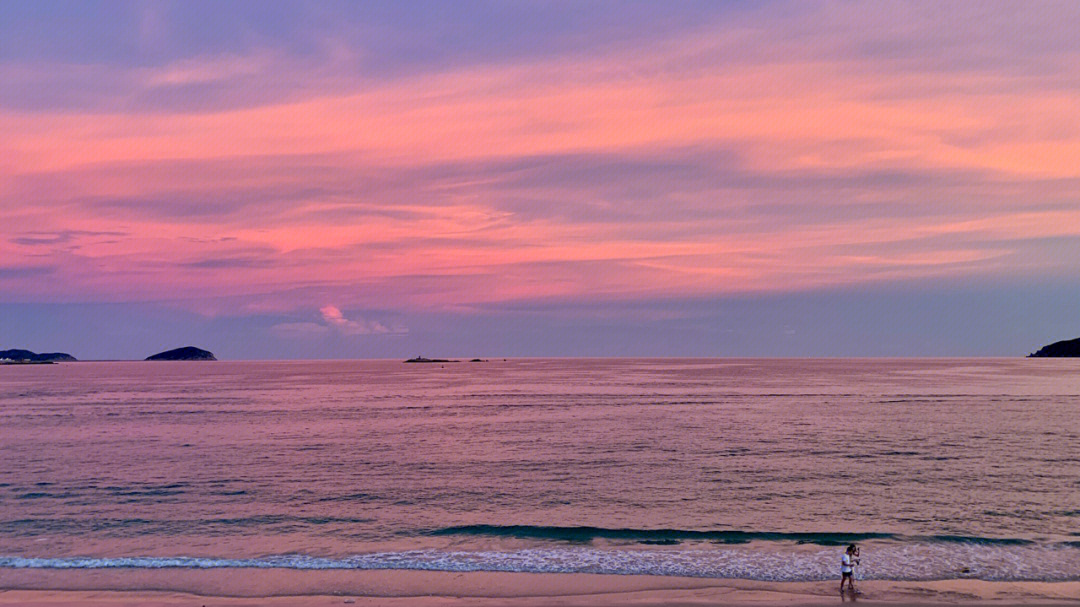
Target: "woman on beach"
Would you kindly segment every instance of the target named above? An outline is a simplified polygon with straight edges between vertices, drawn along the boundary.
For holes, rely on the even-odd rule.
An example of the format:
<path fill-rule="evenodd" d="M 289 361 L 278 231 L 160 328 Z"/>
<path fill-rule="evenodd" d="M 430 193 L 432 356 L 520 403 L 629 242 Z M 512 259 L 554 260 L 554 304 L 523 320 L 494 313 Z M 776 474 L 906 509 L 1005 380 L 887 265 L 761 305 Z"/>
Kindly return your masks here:
<path fill-rule="evenodd" d="M 842 566 L 841 570 L 842 574 L 840 585 L 840 591 L 844 592 L 844 583 L 847 581 L 850 592 L 856 592 L 854 585 L 854 568 L 858 563 L 858 547 L 854 544 L 850 544 L 846 550 L 842 557 Z"/>

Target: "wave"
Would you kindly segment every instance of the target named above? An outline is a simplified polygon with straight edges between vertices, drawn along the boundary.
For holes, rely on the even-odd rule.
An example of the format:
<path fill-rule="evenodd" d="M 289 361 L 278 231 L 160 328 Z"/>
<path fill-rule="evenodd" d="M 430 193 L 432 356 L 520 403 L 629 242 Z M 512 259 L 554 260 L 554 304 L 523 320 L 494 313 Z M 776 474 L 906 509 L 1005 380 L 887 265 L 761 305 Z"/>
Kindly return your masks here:
<path fill-rule="evenodd" d="M 564 527 L 560 526 L 498 525 L 481 524 L 449 527 L 427 531 L 425 535 L 440 536 L 484 536 L 561 541 L 573 543 L 586 543 L 599 539 L 635 541 L 640 543 L 668 545 L 686 541 L 700 541 L 721 544 L 744 544 L 756 541 L 773 542 L 788 542 L 824 546 L 838 546 L 870 540 L 906 540 L 930 542 L 1016 545 L 1029 545 L 1035 543 L 1029 540 L 1016 538 L 997 538 L 955 535 L 938 535 L 913 537 L 887 533 L 864 532 L 860 533 L 825 532 L 769 532 L 734 530 L 639 529 L 584 526 Z"/>
<path fill-rule="evenodd" d="M 185 535 L 193 533 L 231 529 L 260 528 L 271 530 L 275 527 L 297 524 L 316 526 L 333 525 L 352 525 L 373 523 L 374 519 L 354 517 L 270 515 L 257 515 L 245 517 L 205 519 L 188 519 L 158 520 L 142 518 L 113 518 L 91 519 L 63 518 L 33 518 L 0 520 L 0 536 L 26 537 L 55 533 L 74 534 L 108 532 L 113 533 L 126 532 L 144 535 Z"/>
<path fill-rule="evenodd" d="M 766 541 L 789 541 L 800 543 L 833 546 L 874 539 L 886 539 L 895 538 L 893 534 L 879 533 L 804 533 L 758 532 L 735 530 L 636 529 L 583 526 L 564 527 L 558 526 L 508 525 L 492 525 L 482 524 L 441 528 L 427 533 L 436 536 L 452 536 L 456 535 L 509 537 L 523 539 L 540 539 L 573 542 L 587 542 L 597 539 L 628 540 L 646 542 L 710 541 L 715 543 L 732 544 L 742 544 L 757 540 Z"/>
<path fill-rule="evenodd" d="M 137 556 L 121 557 L 44 557 L 0 556 L 0 569 L 212 569 L 233 568 L 317 570 L 335 569 L 358 570 L 394 569 L 463 572 L 473 571 L 675 576 L 770 581 L 820 581 L 836 578 L 840 554 L 837 549 L 809 551 L 804 549 L 760 550 L 741 546 L 710 550 L 656 549 L 622 550 L 579 547 L 534 548 L 505 551 L 449 551 L 432 549 L 369 553 L 337 558 L 296 554 L 246 558 L 233 558 Z M 930 544 L 890 544 L 864 549 L 858 578 L 868 580 L 898 580 L 919 581 L 960 578 L 1002 581 L 1080 581 L 1080 548 L 1066 545 L 1028 546 L 961 543 Z"/>

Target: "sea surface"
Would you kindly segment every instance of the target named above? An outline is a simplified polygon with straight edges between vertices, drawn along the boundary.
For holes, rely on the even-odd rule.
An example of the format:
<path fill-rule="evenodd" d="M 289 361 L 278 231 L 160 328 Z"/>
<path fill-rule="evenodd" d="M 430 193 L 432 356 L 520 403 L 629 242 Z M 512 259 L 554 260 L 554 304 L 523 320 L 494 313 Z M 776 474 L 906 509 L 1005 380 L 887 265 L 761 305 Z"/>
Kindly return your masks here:
<path fill-rule="evenodd" d="M 0 367 L 0 571 L 8 582 L 38 570 L 401 569 L 669 575 L 788 581 L 837 579 L 842 548 L 851 541 L 861 544 L 861 579 L 1080 580 L 1080 360 L 1010 359 L 498 359 L 480 363 L 410 364 L 394 361 L 158 363 L 112 362 Z"/>

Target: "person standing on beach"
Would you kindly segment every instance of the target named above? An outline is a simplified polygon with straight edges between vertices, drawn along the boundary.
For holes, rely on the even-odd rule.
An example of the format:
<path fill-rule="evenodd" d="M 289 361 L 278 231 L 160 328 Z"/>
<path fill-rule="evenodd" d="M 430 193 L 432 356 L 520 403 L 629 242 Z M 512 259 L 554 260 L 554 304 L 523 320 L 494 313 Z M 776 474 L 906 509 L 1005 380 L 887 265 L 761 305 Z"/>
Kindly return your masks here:
<path fill-rule="evenodd" d="M 857 572 L 860 565 L 860 548 L 857 544 L 853 544 L 854 548 L 852 555 L 852 576 L 851 583 L 852 585 L 857 577 Z M 856 592 L 860 592 L 857 589 Z"/>
<path fill-rule="evenodd" d="M 840 591 L 844 592 L 844 584 L 847 580 L 849 590 L 855 593 L 854 580 L 854 567 L 857 562 L 856 556 L 858 548 L 852 543 L 847 548 L 842 557 L 842 566 L 841 570 L 842 574 L 840 585 Z"/>

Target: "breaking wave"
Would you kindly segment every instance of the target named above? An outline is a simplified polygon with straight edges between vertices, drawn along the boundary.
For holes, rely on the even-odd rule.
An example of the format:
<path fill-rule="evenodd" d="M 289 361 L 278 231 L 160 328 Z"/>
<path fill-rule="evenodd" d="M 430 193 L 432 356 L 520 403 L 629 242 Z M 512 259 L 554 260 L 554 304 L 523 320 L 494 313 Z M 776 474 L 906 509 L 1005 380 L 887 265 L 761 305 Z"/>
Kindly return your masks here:
<path fill-rule="evenodd" d="M 611 549 L 567 546 L 494 551 L 417 550 L 367 553 L 338 558 L 293 554 L 251 558 L 163 557 L 140 556 L 120 557 L 40 557 L 0 556 L 0 568 L 31 569 L 159 569 L 278 568 L 304 570 L 374 570 L 387 569 L 468 572 L 472 571 L 676 576 L 774 581 L 817 581 L 837 578 L 839 559 L 838 550 L 777 549 L 761 550 L 740 546 L 717 549 Z M 968 578 L 999 581 L 1080 581 L 1080 547 L 1065 545 L 1025 545 L 943 541 L 939 542 L 899 543 L 864 548 L 858 578 L 870 580 L 900 580 L 919 581 L 956 578 Z"/>

